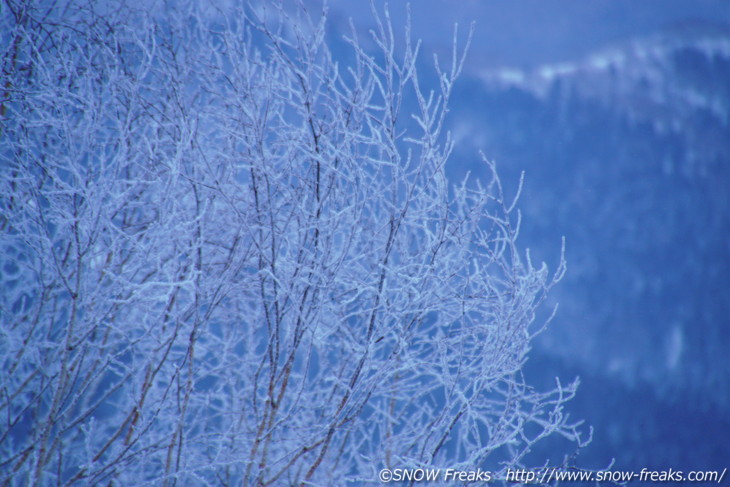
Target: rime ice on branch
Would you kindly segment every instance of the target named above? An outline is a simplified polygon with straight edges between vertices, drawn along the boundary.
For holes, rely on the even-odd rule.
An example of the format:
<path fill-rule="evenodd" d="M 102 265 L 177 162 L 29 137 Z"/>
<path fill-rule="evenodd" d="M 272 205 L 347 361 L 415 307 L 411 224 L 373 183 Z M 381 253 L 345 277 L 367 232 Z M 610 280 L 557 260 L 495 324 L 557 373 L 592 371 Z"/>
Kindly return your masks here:
<path fill-rule="evenodd" d="M 67 0 L 59 3 L 6 1 L 0 30 L 4 42 L 0 166 L 0 364 L 0 473 L 11 485 L 86 484 L 344 485 L 348 480 L 374 480 L 382 467 L 483 467 L 496 471 L 518 466 L 534 442 L 556 433 L 580 444 L 579 434 L 562 411 L 576 384 L 540 393 L 526 384 L 521 372 L 531 339 L 543 326 L 533 323 L 536 310 L 564 270 L 562 259 L 553 275 L 517 248 L 518 219 L 513 201 L 507 201 L 493 166 L 485 159 L 491 180 L 450 185 L 444 171 L 453 143 L 444 125 L 448 102 L 465 58 L 455 36 L 453 58 L 446 65 L 435 63 L 438 82 L 433 92 L 418 81 L 417 50 L 406 27 L 405 44 L 397 46 L 388 13 L 374 12 L 377 27 L 362 44 L 353 29 L 339 63 L 329 49 L 324 13 L 276 5 L 218 10 L 183 1 L 168 3 L 164 12 Z"/>

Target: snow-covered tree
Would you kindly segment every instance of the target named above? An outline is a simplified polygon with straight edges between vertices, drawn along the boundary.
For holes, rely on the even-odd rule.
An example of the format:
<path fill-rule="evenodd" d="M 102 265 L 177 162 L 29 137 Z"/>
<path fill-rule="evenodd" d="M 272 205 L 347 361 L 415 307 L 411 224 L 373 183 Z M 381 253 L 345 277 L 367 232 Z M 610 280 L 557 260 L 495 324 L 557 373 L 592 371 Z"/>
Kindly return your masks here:
<path fill-rule="evenodd" d="M 3 45 L 0 162 L 0 477 L 9 485 L 339 485 L 377 482 L 377 470 L 386 467 L 482 467 L 497 471 L 520 465 L 534 443 L 554 432 L 580 444 L 580 435 L 562 412 L 576 385 L 540 392 L 528 386 L 521 372 L 531 340 L 544 323 L 534 323 L 536 310 L 564 270 L 562 260 L 553 275 L 516 247 L 519 220 L 512 198 L 506 199 L 493 166 L 485 159 L 490 180 L 450 184 L 444 171 L 453 143 L 445 127 L 448 102 L 464 59 L 455 37 L 453 59 L 436 67 L 437 82 L 433 92 L 418 81 L 417 48 L 407 31 L 399 48 L 387 14 L 375 14 L 377 29 L 362 43 L 355 32 L 345 39 L 347 54 L 332 56 L 324 12 L 276 4 L 215 8 L 182 1 L 144 10 L 113 2 L 4 0 L 0 30 Z"/>

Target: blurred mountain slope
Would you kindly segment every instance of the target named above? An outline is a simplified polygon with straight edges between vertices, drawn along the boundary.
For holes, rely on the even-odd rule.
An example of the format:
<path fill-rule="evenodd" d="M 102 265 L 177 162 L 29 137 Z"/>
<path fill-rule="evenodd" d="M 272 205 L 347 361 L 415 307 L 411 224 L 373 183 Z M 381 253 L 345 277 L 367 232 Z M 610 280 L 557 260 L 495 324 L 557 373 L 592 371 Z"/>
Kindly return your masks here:
<path fill-rule="evenodd" d="M 552 377 L 561 370 L 591 377 L 573 414 L 592 420 L 597 429 L 596 447 L 618 458 L 624 456 L 667 467 L 683 452 L 686 465 L 710 466 L 730 454 L 725 438 L 699 425 L 728 424 L 730 405 L 730 278 L 730 33 L 721 25 L 691 22 L 676 25 L 661 34 L 616 45 L 575 62 L 544 65 L 529 70 L 509 69 L 484 70 L 480 77 L 465 82 L 453 110 L 458 141 L 452 175 L 459 179 L 467 170 L 480 171 L 472 152 L 480 147 L 515 184 L 520 170 L 527 171 L 522 207 L 524 217 L 522 240 L 541 260 L 554 261 L 561 235 L 567 236 L 568 275 L 554 297 L 561 309 L 549 332 L 542 335 L 533 361 L 535 371 L 548 370 Z M 619 394 L 623 409 L 609 406 L 608 392 Z M 703 443 L 702 453 L 689 445 Z M 659 446 L 654 433 L 665 436 Z"/>

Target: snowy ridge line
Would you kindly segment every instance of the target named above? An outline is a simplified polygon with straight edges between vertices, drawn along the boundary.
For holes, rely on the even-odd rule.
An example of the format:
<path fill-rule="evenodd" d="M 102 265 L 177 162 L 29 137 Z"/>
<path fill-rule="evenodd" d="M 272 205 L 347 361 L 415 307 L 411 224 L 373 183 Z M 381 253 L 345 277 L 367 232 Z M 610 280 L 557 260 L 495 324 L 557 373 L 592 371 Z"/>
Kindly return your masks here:
<path fill-rule="evenodd" d="M 479 78 L 489 85 L 516 86 L 533 92 L 540 95 L 544 95 L 552 82 L 562 77 L 584 74 L 595 74 L 608 72 L 617 69 L 636 69 L 643 64 L 665 63 L 667 57 L 678 50 L 689 48 L 694 49 L 708 57 L 730 57 L 730 35 L 721 37 L 705 37 L 689 40 L 671 38 L 659 36 L 647 39 L 635 40 L 623 46 L 604 49 L 580 60 L 542 64 L 533 70 L 507 66 L 480 71 Z"/>
<path fill-rule="evenodd" d="M 483 71 L 479 77 L 489 89 L 506 89 L 512 87 L 522 89 L 543 100 L 547 98 L 559 80 L 567 81 L 571 90 L 583 97 L 596 100 L 623 109 L 632 120 L 650 120 L 660 132 L 683 130 L 682 120 L 687 110 L 706 110 L 722 124 L 726 124 L 728 117 L 728 97 L 722 87 L 711 84 L 713 80 L 706 80 L 707 85 L 683 78 L 686 70 L 677 65 L 676 55 L 685 50 L 700 55 L 712 69 L 722 69 L 716 65 L 717 58 L 730 60 L 730 36 L 716 37 L 705 36 L 693 39 L 680 39 L 664 36 L 657 37 L 634 41 L 624 46 L 605 49 L 579 61 L 546 64 L 530 70 L 507 67 Z"/>

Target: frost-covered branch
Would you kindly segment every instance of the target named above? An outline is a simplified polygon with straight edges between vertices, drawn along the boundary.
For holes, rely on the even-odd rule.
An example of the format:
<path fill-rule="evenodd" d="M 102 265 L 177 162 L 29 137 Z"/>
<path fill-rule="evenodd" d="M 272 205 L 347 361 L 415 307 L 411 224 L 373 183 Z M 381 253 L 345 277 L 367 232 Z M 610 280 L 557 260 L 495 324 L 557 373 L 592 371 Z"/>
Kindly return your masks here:
<path fill-rule="evenodd" d="M 359 479 L 373 480 L 383 466 L 488 466 L 494 471 L 518 465 L 535 442 L 555 433 L 580 443 L 580 435 L 561 410 L 576 390 L 574 385 L 539 393 L 520 374 L 533 336 L 542 328 L 534 313 L 563 272 L 562 259 L 553 278 L 517 247 L 519 221 L 514 202 L 506 201 L 494 166 L 484 160 L 491 181 L 450 184 L 444 171 L 454 143 L 446 131 L 448 100 L 465 59 L 455 40 L 453 64 L 437 69 L 438 82 L 433 92 L 418 77 L 418 43 L 397 47 L 390 18 L 377 11 L 370 50 L 354 31 L 343 40 L 329 38 L 325 13 L 274 3 L 220 10 L 184 1 L 167 3 L 165 11 L 71 1 L 61 2 L 6 2 L 1 29 L 5 44 L 0 156 L 0 320 L 0 414 L 0 471 L 7 484 L 338 485 Z M 336 57 L 329 49 L 333 42 L 350 54 Z"/>

